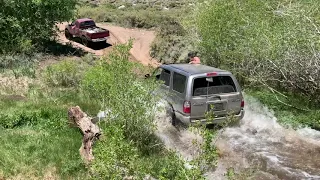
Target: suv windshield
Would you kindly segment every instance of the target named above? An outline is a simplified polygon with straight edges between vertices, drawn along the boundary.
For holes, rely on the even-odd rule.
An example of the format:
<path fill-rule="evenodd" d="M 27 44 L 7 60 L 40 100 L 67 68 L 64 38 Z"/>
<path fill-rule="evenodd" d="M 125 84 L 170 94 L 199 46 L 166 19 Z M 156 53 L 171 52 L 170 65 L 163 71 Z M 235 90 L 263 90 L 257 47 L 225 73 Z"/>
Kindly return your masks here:
<path fill-rule="evenodd" d="M 193 84 L 193 96 L 206 96 L 208 92 L 208 95 L 216 94 L 229 93 L 236 92 L 236 88 L 232 78 L 229 76 L 214 76 L 216 77 L 212 77 L 213 81 L 214 82 L 210 82 L 206 81 L 206 77 L 195 78 Z"/>

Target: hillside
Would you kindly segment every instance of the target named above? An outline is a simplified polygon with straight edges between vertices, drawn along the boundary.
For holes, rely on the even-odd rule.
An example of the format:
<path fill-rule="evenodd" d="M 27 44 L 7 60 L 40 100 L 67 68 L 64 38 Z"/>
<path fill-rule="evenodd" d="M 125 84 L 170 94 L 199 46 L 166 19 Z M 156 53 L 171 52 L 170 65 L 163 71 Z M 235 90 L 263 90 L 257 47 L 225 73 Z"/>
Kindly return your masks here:
<path fill-rule="evenodd" d="M 215 0 L 205 1 L 143 0 L 80 0 L 51 0 L 41 1 L 27 0 L 1 1 L 0 20 L 0 84 L 0 144 L 0 179 L 184 179 L 219 179 L 224 180 L 247 179 L 320 179 L 319 167 L 320 157 L 320 109 L 319 43 L 320 13 L 317 0 L 305 1 L 291 1 L 281 0 L 259 1 Z M 203 64 L 228 70 L 234 74 L 241 86 L 245 99 L 245 115 L 239 124 L 223 124 L 219 126 L 209 126 L 175 127 L 170 124 L 170 117 L 164 108 L 167 104 L 153 93 L 162 83 L 143 77 L 161 63 L 179 63 L 187 61 L 187 52 L 197 51 Z M 76 38 L 67 40 L 63 32 L 65 25 L 75 18 L 91 17 L 100 26 L 111 31 L 107 43 L 86 47 Z M 91 138 L 94 159 L 88 162 L 84 155 L 82 143 L 87 140 L 78 127 L 71 126 L 68 111 L 77 105 L 81 108 L 102 132 L 99 137 Z M 209 113 L 205 118 L 209 119 L 214 115 Z"/>

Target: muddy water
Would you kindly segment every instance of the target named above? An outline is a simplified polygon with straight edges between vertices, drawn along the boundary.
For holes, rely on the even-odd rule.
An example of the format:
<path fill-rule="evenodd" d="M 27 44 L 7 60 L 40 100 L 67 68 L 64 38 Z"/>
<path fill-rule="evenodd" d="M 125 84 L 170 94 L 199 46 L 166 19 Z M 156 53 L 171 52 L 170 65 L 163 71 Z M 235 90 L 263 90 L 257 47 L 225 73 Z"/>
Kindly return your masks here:
<path fill-rule="evenodd" d="M 218 166 L 215 171 L 209 172 L 206 175 L 208 179 L 226 179 L 225 174 L 228 168 L 233 167 L 237 172 L 242 172 L 246 169 L 258 170 L 259 174 L 256 174 L 253 179 L 315 179 L 320 179 L 320 132 L 305 128 L 296 131 L 284 128 L 278 124 L 276 119 L 271 111 L 252 98 L 246 96 L 246 113 L 244 118 L 241 122 L 240 127 L 232 127 L 225 129 L 216 144 L 220 150 L 221 156 Z M 201 137 L 195 133 L 182 129 L 178 130 L 167 123 L 169 118 L 165 116 L 165 112 L 158 115 L 158 129 L 157 133 L 167 146 L 169 148 L 174 149 L 183 157 L 188 161 L 197 154 L 198 150 L 192 143 L 193 139 L 197 139 L 201 141 Z M 247 174 L 250 176 L 255 174 Z"/>

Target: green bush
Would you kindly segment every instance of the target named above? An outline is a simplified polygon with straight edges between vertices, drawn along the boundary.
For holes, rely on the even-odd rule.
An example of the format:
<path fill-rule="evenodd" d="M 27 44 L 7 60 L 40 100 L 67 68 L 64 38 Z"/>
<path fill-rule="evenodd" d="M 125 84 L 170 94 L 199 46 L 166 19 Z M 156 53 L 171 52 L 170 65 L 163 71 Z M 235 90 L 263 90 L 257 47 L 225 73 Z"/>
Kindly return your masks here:
<path fill-rule="evenodd" d="M 72 59 L 66 59 L 55 64 L 48 66 L 45 71 L 45 76 L 44 76 L 47 83 L 52 86 L 73 87 L 77 87 L 79 84 L 81 80 L 83 71 L 86 67 L 87 64 L 78 62 Z"/>
<path fill-rule="evenodd" d="M 132 44 L 128 45 L 122 45 L 116 46 L 114 51 L 109 56 L 107 59 L 102 59 L 96 63 L 96 65 L 89 69 L 85 74 L 81 86 L 85 94 L 87 94 L 90 98 L 99 102 L 104 110 L 111 109 L 114 116 L 117 116 L 115 123 L 125 128 L 125 137 L 132 140 L 137 143 L 139 147 L 149 146 L 151 144 L 157 143 L 153 137 L 153 117 L 154 113 L 152 110 L 156 103 L 154 96 L 150 93 L 158 86 L 153 82 L 141 80 L 135 72 L 142 68 L 142 65 L 128 61 L 129 53 Z"/>
<path fill-rule="evenodd" d="M 116 46 L 108 57 L 97 62 L 95 66 L 88 70 L 83 79 L 81 88 L 91 101 L 96 101 L 102 106 L 101 110 L 111 110 L 110 114 L 107 115 L 106 122 L 102 121 L 99 124 L 103 132 L 103 136 L 94 149 L 95 157 L 92 168 L 93 177 L 97 179 L 122 179 L 126 176 L 133 176 L 142 179 L 147 173 L 156 178 L 165 179 L 183 179 L 186 177 L 196 177 L 194 171 L 187 170 L 183 165 L 183 161 L 172 153 L 167 153 L 162 143 L 154 134 L 155 123 L 154 121 L 158 97 L 151 93 L 160 85 L 152 79 L 140 79 L 136 73 L 142 66 L 134 62 L 129 62 L 129 51 L 132 47 L 132 43 Z"/>
<path fill-rule="evenodd" d="M 253 0 L 245 1 L 229 0 L 231 1 L 217 0 L 213 0 L 199 5 L 197 14 L 195 20 L 196 25 L 201 37 L 200 47 L 202 52 L 203 60 L 207 64 L 231 70 L 236 74 L 243 83 L 255 85 L 259 84 L 268 85 L 274 88 L 297 93 L 303 95 L 311 100 L 320 101 L 317 95 L 320 93 L 320 87 L 318 83 L 320 80 L 319 72 L 319 61 L 320 39 L 318 27 L 320 24 L 320 17 L 318 1 L 314 0 L 308 1 L 291 1 L 281 0 L 259 1 Z"/>
<path fill-rule="evenodd" d="M 174 35 L 162 36 L 157 35 L 156 39 L 155 40 L 152 44 L 150 53 L 151 57 L 156 58 L 159 62 L 164 63 L 188 63 L 189 61 L 188 57 L 188 53 L 195 50 L 195 45 L 193 41 L 187 36 L 180 36 L 176 35 L 172 34 Z"/>
<path fill-rule="evenodd" d="M 153 42 L 151 46 L 151 51 L 150 53 L 151 57 L 155 58 L 162 63 L 185 63 L 189 61 L 187 54 L 192 51 L 196 50 L 195 34 L 190 33 L 182 24 L 184 17 L 182 17 L 191 11 L 191 10 L 187 8 L 181 10 L 180 15 L 176 17 L 167 16 L 163 17 L 162 23 L 158 26 L 156 38 Z"/>
<path fill-rule="evenodd" d="M 319 105 L 314 102 L 306 100 L 304 96 L 298 96 L 291 93 L 285 93 L 284 92 L 285 96 L 265 90 L 257 89 L 247 90 L 248 94 L 253 96 L 258 99 L 264 104 L 266 105 L 274 111 L 276 116 L 281 124 L 288 127 L 299 128 L 306 126 L 316 129 L 320 129 L 320 116 Z"/>
<path fill-rule="evenodd" d="M 35 65 L 38 60 L 37 59 L 35 56 L 29 56 L 22 54 L 18 55 L 4 55 L 0 56 L 0 71 L 3 71 L 8 69 L 12 71 L 16 79 L 17 78 L 22 76 L 26 76 L 30 77 L 35 78 L 36 74 L 35 69 Z"/>
<path fill-rule="evenodd" d="M 54 27 L 57 22 L 61 22 L 69 19 L 73 17 L 75 7 L 77 0 L 37 0 L 39 1 L 31 0 L 4 0 L 0 2 L 1 9 L 0 12 L 0 42 L 1 40 L 0 49 L 0 53 L 17 52 L 33 53 L 36 47 L 40 47 L 44 43 L 49 40 L 54 36 L 56 32 Z"/>
<path fill-rule="evenodd" d="M 107 5 L 102 5 L 97 7 L 83 6 L 79 8 L 77 17 L 89 17 L 93 19 L 97 22 L 110 22 L 118 24 L 127 27 L 147 28 L 147 29 L 156 27 L 165 26 L 164 30 L 181 31 L 181 29 L 179 26 L 167 27 L 166 26 L 174 23 L 178 24 L 177 21 L 184 14 L 180 13 L 184 10 L 177 9 L 166 11 L 161 10 L 154 8 L 142 8 L 139 6 L 131 6 L 124 9 L 118 9 L 113 6 Z"/>
<path fill-rule="evenodd" d="M 50 106 L 38 108 L 39 109 L 31 109 L 25 106 L 20 109 L 22 110 L 9 111 L 5 111 L 1 113 L 0 114 L 0 127 L 7 128 L 5 129 L 19 128 L 27 126 L 37 126 L 41 128 L 45 128 L 56 129 L 64 127 L 68 126 L 67 125 L 67 121 L 64 109 Z"/>

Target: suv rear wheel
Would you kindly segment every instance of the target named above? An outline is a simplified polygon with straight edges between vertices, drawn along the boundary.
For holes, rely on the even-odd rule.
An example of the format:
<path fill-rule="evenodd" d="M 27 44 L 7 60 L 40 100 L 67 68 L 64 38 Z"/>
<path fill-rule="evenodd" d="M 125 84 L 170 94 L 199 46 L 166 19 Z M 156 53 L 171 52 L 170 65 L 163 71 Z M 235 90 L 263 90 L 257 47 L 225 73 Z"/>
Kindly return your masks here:
<path fill-rule="evenodd" d="M 167 111 L 167 115 L 169 116 L 170 120 L 169 121 L 171 125 L 176 126 L 177 124 L 177 120 L 175 116 L 174 110 L 173 110 L 172 106 L 170 106 Z"/>

